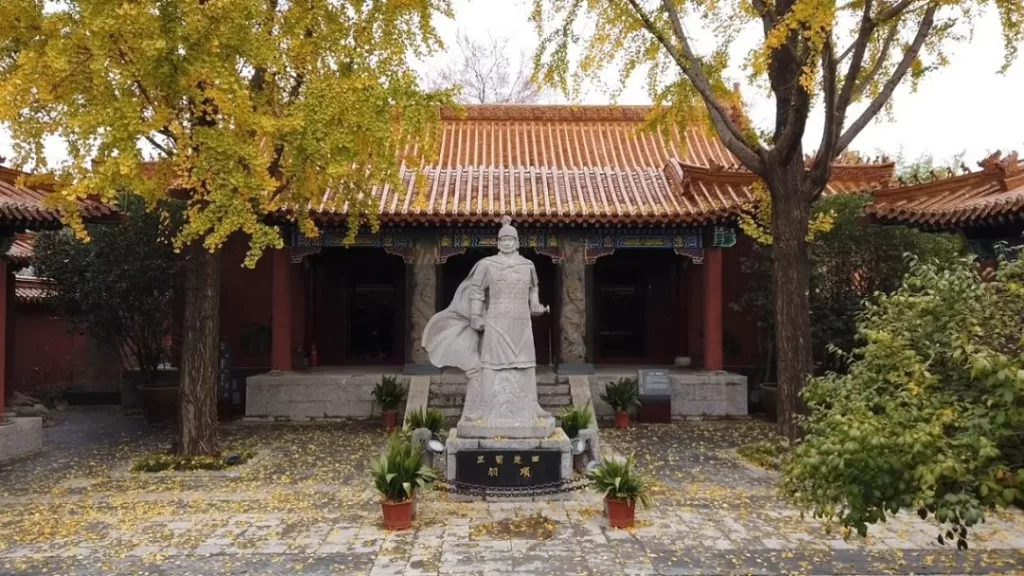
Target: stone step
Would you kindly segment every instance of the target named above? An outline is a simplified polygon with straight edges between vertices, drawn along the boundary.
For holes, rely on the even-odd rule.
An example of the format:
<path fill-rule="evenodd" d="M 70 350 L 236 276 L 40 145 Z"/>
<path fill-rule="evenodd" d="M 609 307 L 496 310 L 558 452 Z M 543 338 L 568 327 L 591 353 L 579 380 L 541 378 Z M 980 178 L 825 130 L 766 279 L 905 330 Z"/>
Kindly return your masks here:
<path fill-rule="evenodd" d="M 457 407 L 463 406 L 465 402 L 464 396 L 447 395 L 443 396 L 435 396 L 431 395 L 427 406 L 436 408 Z M 570 395 L 553 395 L 551 396 L 539 396 L 538 401 L 541 406 L 553 406 L 558 407 L 567 406 L 572 403 Z"/>
<path fill-rule="evenodd" d="M 466 384 L 431 384 L 430 389 L 431 396 L 444 395 L 465 395 L 466 389 Z M 570 388 L 568 384 L 538 384 L 537 388 L 538 396 L 555 395 L 566 395 L 570 393 Z"/>

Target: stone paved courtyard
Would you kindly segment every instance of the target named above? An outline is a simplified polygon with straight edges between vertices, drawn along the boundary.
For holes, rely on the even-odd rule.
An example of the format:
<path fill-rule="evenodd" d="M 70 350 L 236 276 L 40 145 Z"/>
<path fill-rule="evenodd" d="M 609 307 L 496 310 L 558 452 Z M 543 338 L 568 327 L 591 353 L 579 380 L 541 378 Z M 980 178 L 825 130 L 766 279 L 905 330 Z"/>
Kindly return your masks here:
<path fill-rule="evenodd" d="M 997 514 L 973 534 L 971 551 L 963 552 L 937 544 L 935 526 L 908 515 L 873 528 L 868 538 L 845 541 L 799 513 L 775 495 L 773 474 L 741 463 L 732 452 L 736 446 L 767 436 L 769 428 L 757 422 L 689 422 L 602 432 L 606 450 L 637 454 L 639 464 L 654 477 L 654 508 L 638 511 L 639 526 L 629 531 L 608 529 L 602 515 L 599 495 L 578 491 L 567 501 L 536 503 L 455 503 L 438 491 L 421 495 L 415 530 L 395 533 L 384 531 L 365 463 L 383 445 L 385 435 L 375 422 L 296 426 L 233 424 L 222 429 L 226 448 L 255 448 L 257 459 L 232 472 L 141 475 L 128 472 L 134 456 L 167 446 L 171 430 L 151 427 L 112 408 L 70 409 L 57 426 L 47 429 L 45 452 L 0 467 L 0 574 L 364 574 L 375 575 L 496 574 L 575 574 L 810 573 L 831 574 L 928 573 L 1013 573 L 1024 569 L 1024 518 L 1019 512 Z"/>

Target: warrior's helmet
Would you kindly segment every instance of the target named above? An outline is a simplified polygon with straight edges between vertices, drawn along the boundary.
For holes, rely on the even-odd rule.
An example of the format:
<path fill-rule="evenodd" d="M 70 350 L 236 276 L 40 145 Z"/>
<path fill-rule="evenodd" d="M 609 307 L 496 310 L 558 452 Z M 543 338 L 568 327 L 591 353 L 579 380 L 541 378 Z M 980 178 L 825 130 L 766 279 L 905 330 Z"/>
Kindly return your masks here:
<path fill-rule="evenodd" d="M 506 236 L 510 236 L 515 237 L 518 242 L 518 234 L 516 229 L 511 224 L 511 216 L 506 215 L 501 218 L 502 226 L 498 234 L 499 239 Z"/>

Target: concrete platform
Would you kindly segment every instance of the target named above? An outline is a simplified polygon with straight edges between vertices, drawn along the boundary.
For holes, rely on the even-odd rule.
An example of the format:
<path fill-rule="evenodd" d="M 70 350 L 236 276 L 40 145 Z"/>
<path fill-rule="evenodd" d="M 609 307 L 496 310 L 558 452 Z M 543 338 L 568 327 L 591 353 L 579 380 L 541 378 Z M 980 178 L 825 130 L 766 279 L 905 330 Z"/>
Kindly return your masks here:
<path fill-rule="evenodd" d="M 0 462 L 39 451 L 42 447 L 42 419 L 38 417 L 3 417 L 0 421 Z"/>
<path fill-rule="evenodd" d="M 672 388 L 671 411 L 673 419 L 682 419 L 698 417 L 724 418 L 748 416 L 748 401 L 747 378 L 743 375 L 722 371 L 707 372 L 681 368 L 671 368 L 668 373 Z M 586 376 L 590 383 L 591 393 L 595 414 L 598 418 L 610 418 L 614 415 L 611 407 L 600 399 L 607 383 L 615 381 L 620 377 L 637 378 L 637 367 L 600 367 L 594 374 Z"/>
<path fill-rule="evenodd" d="M 327 367 L 298 372 L 271 372 L 249 377 L 246 384 L 246 418 L 271 418 L 294 421 L 304 421 L 323 418 L 367 418 L 380 414 L 380 407 L 373 402 L 372 391 L 383 375 L 395 376 L 408 386 L 410 378 L 394 371 L 396 367 L 377 368 L 369 367 L 346 368 Z M 399 414 L 404 414 L 404 404 L 398 407 Z"/>

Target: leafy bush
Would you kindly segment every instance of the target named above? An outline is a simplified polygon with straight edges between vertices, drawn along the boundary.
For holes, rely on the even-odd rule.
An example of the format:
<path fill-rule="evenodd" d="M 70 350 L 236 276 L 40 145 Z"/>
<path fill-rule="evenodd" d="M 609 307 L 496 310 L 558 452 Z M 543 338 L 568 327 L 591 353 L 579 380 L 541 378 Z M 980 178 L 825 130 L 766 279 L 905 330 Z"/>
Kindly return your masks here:
<path fill-rule="evenodd" d="M 844 369 L 842 357 L 829 353 L 830 345 L 849 352 L 855 345 L 856 320 L 862 309 L 862 302 L 878 292 L 890 292 L 898 288 L 910 266 L 905 255 L 910 254 L 923 261 L 932 260 L 952 264 L 964 254 L 963 242 L 955 235 L 930 233 L 903 226 L 872 224 L 864 220 L 864 208 L 870 198 L 866 196 L 841 195 L 822 198 L 813 206 L 816 214 L 832 213 L 833 218 L 830 228 L 815 239 L 809 247 L 812 263 L 810 286 L 811 325 L 814 360 L 819 372 Z M 750 255 L 742 260 L 741 268 L 751 288 L 730 306 L 747 314 L 756 327 L 759 366 L 756 383 L 772 380 L 775 345 L 773 304 L 771 290 L 771 247 L 755 245 Z"/>
<path fill-rule="evenodd" d="M 36 241 L 33 265 L 38 276 L 52 279 L 58 285 L 52 301 L 60 314 L 98 340 L 119 351 L 124 369 L 138 369 L 142 384 L 152 383 L 160 364 L 168 359 L 169 353 L 165 344 L 169 329 L 175 280 L 179 272 L 179 261 L 169 240 L 176 231 L 181 208 L 170 201 L 159 204 L 160 212 L 148 212 L 141 198 L 125 194 L 120 201 L 120 207 L 127 215 L 126 221 L 118 225 L 98 224 L 87 226 L 91 241 L 83 242 L 68 230 L 40 233 Z"/>
<path fill-rule="evenodd" d="M 578 437 L 579 431 L 589 427 L 593 419 L 593 414 L 589 404 L 581 408 L 565 407 L 560 415 L 560 426 L 570 439 Z"/>
<path fill-rule="evenodd" d="M 949 526 L 940 541 L 955 539 L 959 547 L 966 548 L 967 529 L 981 520 L 987 510 L 1022 502 L 1024 491 L 1024 376 L 1024 262 L 1001 263 L 995 275 L 984 282 L 977 266 L 964 259 L 951 266 L 915 262 L 899 290 L 868 302 L 857 326 L 861 346 L 848 358 L 849 372 L 812 379 L 802 394 L 811 413 L 805 423 L 806 436 L 784 468 L 786 490 L 817 516 L 837 520 L 864 535 L 869 525 L 907 508 Z"/>
<path fill-rule="evenodd" d="M 635 378 L 621 377 L 615 382 L 610 382 L 606 384 L 605 392 L 600 394 L 600 398 L 611 406 L 615 412 L 628 412 L 640 405 L 638 383 Z"/>
<path fill-rule="evenodd" d="M 606 498 L 635 502 L 639 501 L 645 507 L 649 507 L 651 502 L 645 482 L 641 476 L 633 470 L 635 462 L 634 457 L 631 456 L 625 459 L 606 458 L 588 474 L 593 489 L 604 494 Z"/>
<path fill-rule="evenodd" d="M 444 417 L 440 410 L 433 408 L 425 408 L 421 408 L 410 413 L 406 419 L 405 427 L 410 430 L 414 430 L 420 428 L 427 428 L 435 435 L 439 434 L 445 423 Z"/>
<path fill-rule="evenodd" d="M 373 398 L 381 407 L 382 411 L 389 411 L 396 410 L 401 403 L 406 397 L 408 389 L 406 385 L 399 382 L 396 376 L 392 376 L 382 375 L 381 381 L 376 384 L 372 393 Z"/>
<path fill-rule="evenodd" d="M 386 502 L 401 502 L 412 498 L 416 490 L 424 487 L 434 479 L 433 470 L 423 464 L 420 450 L 416 449 L 405 434 L 393 434 L 390 438 L 387 446 L 381 456 L 371 462 L 371 474 L 376 488 Z"/>
<path fill-rule="evenodd" d="M 221 470 L 246 463 L 255 455 L 250 451 L 242 451 L 240 452 L 227 454 L 221 457 L 209 456 L 197 456 L 193 457 L 181 456 L 165 453 L 153 453 L 144 455 L 136 461 L 132 468 L 133 472 L 158 472 L 167 470 L 182 471 L 209 470 Z"/>

